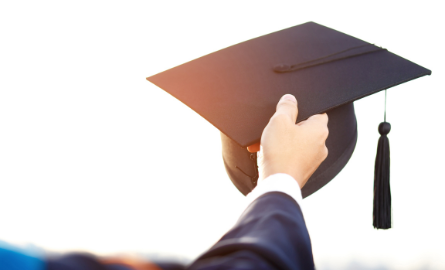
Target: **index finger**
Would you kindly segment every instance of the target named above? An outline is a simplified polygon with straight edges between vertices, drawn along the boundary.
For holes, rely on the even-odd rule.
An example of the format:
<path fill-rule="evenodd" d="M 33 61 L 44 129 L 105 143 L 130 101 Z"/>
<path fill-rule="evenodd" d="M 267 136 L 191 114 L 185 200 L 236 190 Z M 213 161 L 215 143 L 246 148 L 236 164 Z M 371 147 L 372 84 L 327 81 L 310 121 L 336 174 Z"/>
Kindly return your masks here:
<path fill-rule="evenodd" d="M 329 120 L 327 114 L 325 113 L 321 114 L 317 114 L 310 117 L 306 120 L 299 123 L 297 125 L 301 126 L 306 125 L 318 124 L 327 125 Z"/>

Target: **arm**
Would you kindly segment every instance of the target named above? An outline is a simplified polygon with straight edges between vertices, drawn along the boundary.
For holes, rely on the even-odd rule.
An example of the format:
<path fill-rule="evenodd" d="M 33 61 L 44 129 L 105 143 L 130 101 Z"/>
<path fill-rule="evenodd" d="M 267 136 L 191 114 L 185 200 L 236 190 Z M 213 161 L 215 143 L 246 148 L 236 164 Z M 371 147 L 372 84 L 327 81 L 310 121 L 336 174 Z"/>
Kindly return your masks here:
<path fill-rule="evenodd" d="M 310 240 L 299 202 L 301 202 L 301 193 L 300 189 L 327 156 L 327 150 L 325 142 L 328 135 L 327 124 L 328 120 L 326 114 L 314 116 L 296 125 L 298 111 L 296 98 L 290 95 L 284 95 L 278 103 L 276 112 L 272 117 L 262 134 L 261 142 L 262 152 L 260 156 L 260 180 L 257 187 L 247 197 L 252 202 L 240 218 L 236 225 L 214 245 L 211 249 L 201 256 L 191 265 L 189 269 L 245 269 L 314 269 L 314 265 Z M 259 151 L 260 144 L 249 146 L 248 151 Z"/>
<path fill-rule="evenodd" d="M 283 192 L 266 192 L 251 203 L 242 215 L 235 226 L 216 244 L 208 251 L 200 257 L 191 265 L 189 269 L 309 269 L 314 269 L 311 245 L 301 209 L 295 199 Z M 273 175 L 264 181 L 285 180 L 276 178 L 284 177 L 280 175 Z M 256 191 L 260 191 L 264 186 L 259 185 Z"/>

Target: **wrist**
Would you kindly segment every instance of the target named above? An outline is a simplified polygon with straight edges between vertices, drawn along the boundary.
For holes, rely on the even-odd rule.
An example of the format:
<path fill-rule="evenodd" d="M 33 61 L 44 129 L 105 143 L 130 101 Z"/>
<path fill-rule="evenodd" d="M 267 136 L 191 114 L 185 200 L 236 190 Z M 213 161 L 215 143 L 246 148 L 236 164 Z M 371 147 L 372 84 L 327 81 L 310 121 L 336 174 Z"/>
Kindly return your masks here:
<path fill-rule="evenodd" d="M 293 178 L 297 183 L 300 188 L 300 189 L 304 186 L 305 182 L 303 177 L 298 173 L 293 170 L 282 168 L 269 168 L 271 167 L 263 164 L 264 165 L 260 167 L 262 169 L 260 170 L 259 171 L 259 181 L 262 181 L 269 177 L 273 175 L 281 174 L 285 174 Z"/>

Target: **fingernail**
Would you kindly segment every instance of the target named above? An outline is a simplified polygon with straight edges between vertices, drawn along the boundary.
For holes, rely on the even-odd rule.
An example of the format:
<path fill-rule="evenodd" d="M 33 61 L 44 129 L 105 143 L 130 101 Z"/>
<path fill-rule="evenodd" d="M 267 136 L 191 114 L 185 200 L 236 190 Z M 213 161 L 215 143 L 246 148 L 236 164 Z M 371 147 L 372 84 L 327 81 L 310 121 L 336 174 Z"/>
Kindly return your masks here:
<path fill-rule="evenodd" d="M 297 102 L 295 96 L 294 96 L 290 94 L 287 94 L 283 96 L 282 99 L 291 101 L 296 103 Z"/>

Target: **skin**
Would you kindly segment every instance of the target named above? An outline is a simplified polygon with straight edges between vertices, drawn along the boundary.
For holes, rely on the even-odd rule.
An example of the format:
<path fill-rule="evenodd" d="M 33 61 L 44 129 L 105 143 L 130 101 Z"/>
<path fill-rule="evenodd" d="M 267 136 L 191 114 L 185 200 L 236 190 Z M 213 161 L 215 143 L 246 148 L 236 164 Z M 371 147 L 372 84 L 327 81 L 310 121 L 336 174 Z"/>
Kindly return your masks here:
<path fill-rule="evenodd" d="M 282 97 L 278 103 L 276 110 L 262 134 L 261 143 L 255 144 L 248 147 L 249 152 L 259 152 L 259 165 L 260 181 L 271 175 L 278 173 L 283 173 L 288 174 L 296 180 L 301 188 L 303 187 L 309 178 L 326 158 L 328 153 L 325 143 L 328 136 L 328 118 L 326 114 L 315 115 L 302 122 L 295 124 L 298 114 L 297 100 L 293 95 L 287 94 Z M 120 264 L 128 266 L 136 270 L 160 270 L 160 268 L 153 264 L 137 258 L 123 257 L 114 257 L 110 258 L 102 258 L 101 262 L 105 264 Z"/>
<path fill-rule="evenodd" d="M 276 111 L 263 131 L 260 144 L 255 144 L 248 147 L 249 152 L 256 152 L 260 150 L 259 157 L 259 165 L 260 181 L 271 175 L 278 173 L 284 173 L 293 177 L 298 183 L 301 189 L 305 185 L 307 181 L 319 166 L 326 158 L 328 154 L 328 150 L 325 143 L 329 133 L 327 125 L 328 123 L 328 117 L 326 113 L 312 116 L 306 120 L 299 123 L 295 124 L 298 114 L 298 106 L 296 98 L 292 95 L 286 94 L 280 100 L 277 105 Z"/>

